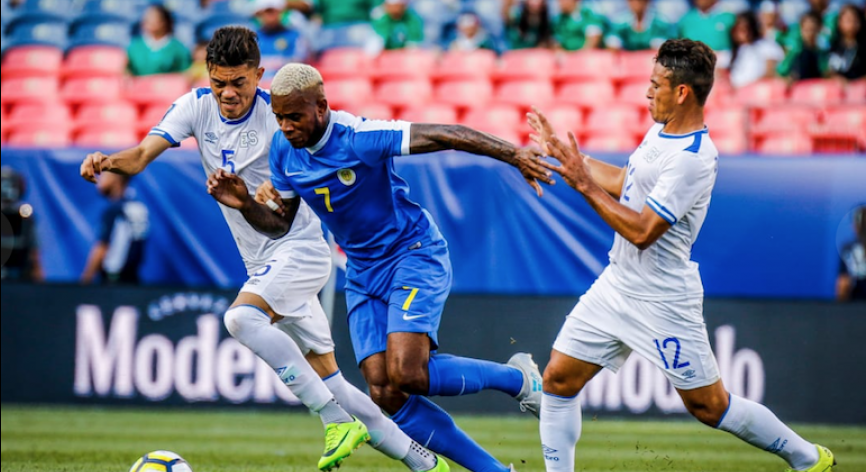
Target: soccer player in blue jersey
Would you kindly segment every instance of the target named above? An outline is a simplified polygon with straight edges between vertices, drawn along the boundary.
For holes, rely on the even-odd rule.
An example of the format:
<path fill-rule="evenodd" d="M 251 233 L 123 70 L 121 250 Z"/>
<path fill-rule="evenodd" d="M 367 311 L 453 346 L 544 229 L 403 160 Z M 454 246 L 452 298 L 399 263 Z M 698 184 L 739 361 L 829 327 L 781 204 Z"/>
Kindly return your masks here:
<path fill-rule="evenodd" d="M 539 164 L 539 149 L 519 148 L 498 138 L 462 126 L 373 121 L 329 109 L 321 76 L 315 68 L 302 64 L 289 64 L 279 71 L 272 85 L 272 107 L 281 131 L 274 135 L 270 156 L 272 180 L 283 207 L 270 200 L 270 206 L 255 202 L 241 179 L 219 170 L 209 178 L 209 191 L 221 204 L 238 209 L 253 227 L 276 239 L 289 232 L 302 198 L 330 229 L 348 257 L 346 294 L 350 329 L 355 354 L 375 400 L 411 438 L 473 471 L 500 472 L 509 470 L 462 432 L 447 413 L 424 397 L 437 395 L 456 396 L 493 388 L 517 398 L 523 409 L 537 414 L 540 397 L 540 375 L 530 355 L 519 352 L 506 364 L 431 353 L 437 349 L 440 318 L 452 279 L 447 244 L 429 214 L 408 198 L 408 184 L 395 173 L 392 157 L 454 149 L 487 156 L 517 167 L 529 184 L 541 195 L 540 183 L 552 183 L 549 172 Z"/>

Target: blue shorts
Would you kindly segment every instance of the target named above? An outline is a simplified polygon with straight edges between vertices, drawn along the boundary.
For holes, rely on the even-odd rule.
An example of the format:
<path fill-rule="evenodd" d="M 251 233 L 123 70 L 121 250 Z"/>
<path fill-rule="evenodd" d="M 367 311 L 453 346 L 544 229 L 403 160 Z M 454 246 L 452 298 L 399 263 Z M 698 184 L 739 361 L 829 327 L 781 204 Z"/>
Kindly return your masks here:
<path fill-rule="evenodd" d="M 346 289 L 349 327 L 356 359 L 359 364 L 368 357 L 386 350 L 388 335 L 395 332 L 426 333 L 431 340 L 431 350 L 438 349 L 438 331 L 445 302 L 450 291 L 452 280 L 452 271 L 446 241 L 439 239 L 417 249 L 406 250 L 397 256 L 361 272 L 348 274 Z"/>

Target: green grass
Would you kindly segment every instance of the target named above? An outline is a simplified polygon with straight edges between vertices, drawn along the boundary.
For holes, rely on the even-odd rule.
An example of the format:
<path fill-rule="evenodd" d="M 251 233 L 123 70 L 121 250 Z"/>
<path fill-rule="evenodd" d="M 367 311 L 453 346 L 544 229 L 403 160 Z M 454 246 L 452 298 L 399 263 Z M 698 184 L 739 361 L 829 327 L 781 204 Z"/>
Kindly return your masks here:
<path fill-rule="evenodd" d="M 154 409 L 142 410 L 78 408 L 29 408 L 4 406 L 0 415 L 2 430 L 0 472 L 124 472 L 142 454 L 155 449 L 169 449 L 183 455 L 197 472 L 313 472 L 322 447 L 322 428 L 318 418 L 305 414 L 290 414 L 272 410 L 183 411 Z M 650 472 L 782 472 L 786 467 L 780 459 L 751 447 L 726 434 L 702 426 L 694 422 L 666 422 L 599 420 L 587 418 L 577 453 L 579 471 Z M 520 472 L 544 472 L 536 420 L 522 416 L 501 418 L 485 417 L 458 417 L 457 421 L 466 431 L 504 463 L 514 462 Z M 835 472 L 866 472 L 866 428 L 817 426 L 797 427 L 800 433 L 833 449 L 840 463 Z M 344 464 L 342 472 L 407 471 L 401 464 L 390 460 L 365 446 Z M 452 471 L 465 470 L 454 465 Z"/>

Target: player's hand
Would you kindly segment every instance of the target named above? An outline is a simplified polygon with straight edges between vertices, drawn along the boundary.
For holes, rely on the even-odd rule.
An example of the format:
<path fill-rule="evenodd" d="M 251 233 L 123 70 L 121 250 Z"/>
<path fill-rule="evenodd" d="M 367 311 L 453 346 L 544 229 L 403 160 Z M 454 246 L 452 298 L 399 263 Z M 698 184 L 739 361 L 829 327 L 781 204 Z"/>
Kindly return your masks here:
<path fill-rule="evenodd" d="M 228 207 L 240 210 L 250 201 L 250 197 L 248 189 L 245 182 L 236 175 L 227 172 L 223 169 L 217 169 L 208 179 L 208 193 L 216 200 L 220 203 Z"/>
<path fill-rule="evenodd" d="M 550 156 L 560 162 L 560 166 L 555 165 L 542 160 L 541 165 L 561 175 L 568 185 L 583 193 L 592 182 L 590 170 L 586 162 L 587 156 L 581 152 L 573 133 L 569 132 L 568 134 L 570 145 L 566 144 L 554 136 L 548 141 L 547 145 L 551 152 Z"/>
<path fill-rule="evenodd" d="M 102 172 L 104 163 L 108 162 L 108 156 L 107 156 L 101 152 L 96 152 L 87 155 L 82 163 L 80 167 L 80 175 L 86 180 L 92 183 L 96 183 L 96 177 Z"/>
<path fill-rule="evenodd" d="M 542 165 L 544 155 L 539 149 L 532 147 L 525 147 L 518 150 L 514 164 L 522 174 L 528 184 L 534 188 L 539 197 L 543 196 L 543 190 L 538 181 L 552 186 L 555 182 L 552 178 L 552 174 L 546 167 Z"/>
<path fill-rule="evenodd" d="M 547 144 L 552 138 L 556 136 L 553 128 L 543 113 L 537 107 L 532 107 L 533 112 L 527 114 L 527 122 L 534 132 L 534 134 L 530 134 L 530 139 L 539 145 L 544 154 L 549 156 L 551 153 Z"/>
<path fill-rule="evenodd" d="M 263 183 L 257 188 L 255 196 L 255 201 L 260 204 L 268 206 L 270 208 L 276 213 L 281 216 L 285 216 L 285 208 L 282 202 L 282 198 L 273 186 L 272 182 L 268 180 Z"/>

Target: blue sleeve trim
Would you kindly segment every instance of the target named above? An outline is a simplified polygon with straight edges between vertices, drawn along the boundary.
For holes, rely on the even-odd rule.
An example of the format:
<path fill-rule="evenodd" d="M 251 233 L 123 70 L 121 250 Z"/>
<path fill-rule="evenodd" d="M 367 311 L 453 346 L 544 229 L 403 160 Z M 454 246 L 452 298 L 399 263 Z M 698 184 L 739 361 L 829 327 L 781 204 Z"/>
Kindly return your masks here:
<path fill-rule="evenodd" d="M 576 398 L 579 394 L 577 394 L 573 396 L 561 396 L 546 392 L 543 392 L 543 395 L 551 397 L 569 400 Z"/>
<path fill-rule="evenodd" d="M 209 88 L 200 88 L 196 89 L 196 95 L 197 99 L 200 99 L 206 95 L 208 95 L 212 94 L 212 90 Z"/>
<path fill-rule="evenodd" d="M 149 135 L 157 136 L 161 137 L 170 143 L 172 147 L 179 147 L 180 143 L 176 140 L 167 132 L 163 130 L 157 128 L 153 128 L 148 134 Z"/>
<path fill-rule="evenodd" d="M 696 133 L 694 136 L 694 140 L 692 144 L 688 147 L 683 150 L 694 153 L 698 153 L 700 149 L 702 141 L 702 137 L 703 133 Z"/>
<path fill-rule="evenodd" d="M 719 429 L 721 425 L 729 411 L 731 406 L 731 395 L 730 392 L 728 396 L 729 404 L 721 417 L 715 428 Z"/>
<path fill-rule="evenodd" d="M 257 89 L 257 96 L 261 98 L 269 105 L 271 105 L 271 95 L 267 92 L 261 89 Z"/>
<path fill-rule="evenodd" d="M 252 309 L 258 312 L 264 316 L 270 321 L 272 320 L 271 316 L 265 312 L 265 311 L 258 307 L 253 305 L 244 304 L 240 304 L 230 309 L 243 308 L 247 308 Z"/>
<path fill-rule="evenodd" d="M 322 377 L 322 381 L 326 381 L 330 379 L 335 377 L 341 373 L 342 372 L 338 369 L 337 371 L 323 378 Z"/>
<path fill-rule="evenodd" d="M 673 213 L 655 200 L 651 197 L 647 197 L 647 204 L 661 217 L 666 221 L 672 225 L 676 224 L 677 220 Z"/>

